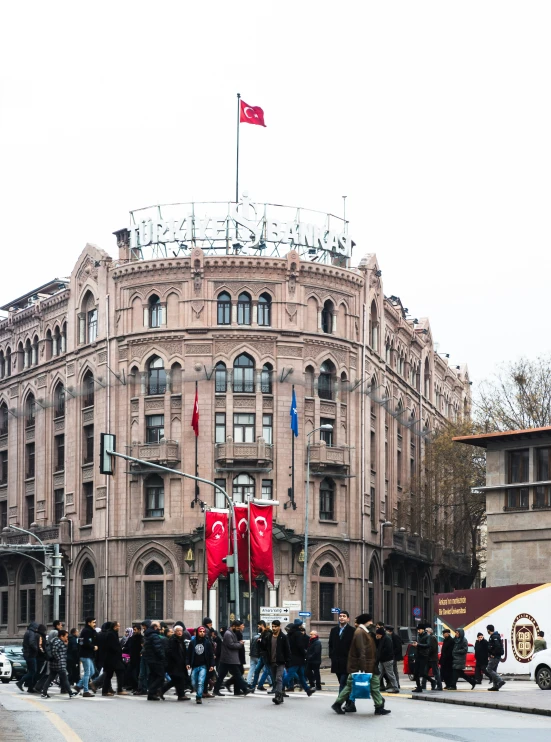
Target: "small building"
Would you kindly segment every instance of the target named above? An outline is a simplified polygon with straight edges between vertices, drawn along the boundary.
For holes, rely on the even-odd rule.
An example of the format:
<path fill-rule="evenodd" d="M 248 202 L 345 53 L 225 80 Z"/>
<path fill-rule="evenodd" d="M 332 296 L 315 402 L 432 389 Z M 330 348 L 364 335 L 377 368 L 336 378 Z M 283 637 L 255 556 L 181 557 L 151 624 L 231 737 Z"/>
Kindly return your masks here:
<path fill-rule="evenodd" d="M 550 576 L 551 542 L 551 427 L 502 432 L 454 438 L 456 442 L 486 448 L 486 487 L 487 531 L 487 552 L 486 583 L 487 587 L 548 582 Z"/>

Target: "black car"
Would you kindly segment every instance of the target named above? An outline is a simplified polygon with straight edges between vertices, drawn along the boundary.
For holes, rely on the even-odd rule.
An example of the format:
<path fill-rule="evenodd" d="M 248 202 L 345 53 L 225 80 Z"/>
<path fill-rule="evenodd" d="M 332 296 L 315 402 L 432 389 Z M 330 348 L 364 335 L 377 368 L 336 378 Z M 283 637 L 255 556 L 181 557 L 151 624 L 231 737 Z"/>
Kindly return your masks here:
<path fill-rule="evenodd" d="M 19 680 L 27 673 L 27 663 L 23 656 L 23 650 L 22 646 L 7 646 L 3 647 L 0 647 L 0 652 L 4 653 L 10 661 L 12 665 L 12 671 L 11 680 Z"/>

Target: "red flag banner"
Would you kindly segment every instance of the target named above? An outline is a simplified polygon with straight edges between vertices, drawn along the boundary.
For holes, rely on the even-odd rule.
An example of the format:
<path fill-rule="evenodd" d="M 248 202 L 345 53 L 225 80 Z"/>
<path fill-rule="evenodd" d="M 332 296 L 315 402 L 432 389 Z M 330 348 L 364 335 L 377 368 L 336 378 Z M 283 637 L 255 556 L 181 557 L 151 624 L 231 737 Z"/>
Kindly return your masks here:
<path fill-rule="evenodd" d="M 242 100 L 240 102 L 240 123 L 247 123 L 266 127 L 264 120 L 264 114 L 263 109 L 257 106 L 250 106 Z"/>
<path fill-rule="evenodd" d="M 196 436 L 199 437 L 199 408 L 198 395 L 198 391 L 196 388 L 196 393 L 195 398 L 192 418 L 191 425 L 193 429 Z"/>
<path fill-rule="evenodd" d="M 211 510 L 206 512 L 205 535 L 208 577 L 208 588 L 210 589 L 216 580 L 220 575 L 227 576 L 228 572 L 228 568 L 222 559 L 228 555 L 228 511 L 222 510 Z"/>
<path fill-rule="evenodd" d="M 250 518 L 251 564 L 252 577 L 255 578 L 262 572 L 273 585 L 274 583 L 274 570 L 272 546 L 272 528 L 273 506 L 267 506 L 257 505 L 250 503 Z"/>
<path fill-rule="evenodd" d="M 237 530 L 237 539 L 238 569 L 241 574 L 243 579 L 248 583 L 249 579 L 249 560 L 248 531 L 249 527 L 248 518 L 248 510 L 247 505 L 241 504 L 234 505 Z"/>

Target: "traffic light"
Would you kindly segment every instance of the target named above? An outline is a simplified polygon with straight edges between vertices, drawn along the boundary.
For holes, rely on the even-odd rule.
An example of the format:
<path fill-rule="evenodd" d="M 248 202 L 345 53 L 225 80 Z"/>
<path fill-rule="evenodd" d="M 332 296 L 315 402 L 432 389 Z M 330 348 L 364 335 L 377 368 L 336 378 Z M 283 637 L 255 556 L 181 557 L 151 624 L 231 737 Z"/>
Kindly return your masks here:
<path fill-rule="evenodd" d="M 52 594 L 52 587 L 51 572 L 42 572 L 42 587 L 43 595 L 48 596 Z"/>
<path fill-rule="evenodd" d="M 108 453 L 116 450 L 116 436 L 112 434 L 101 433 L 100 438 L 100 465 L 99 469 L 101 474 L 114 475 L 114 464 L 115 458 Z"/>

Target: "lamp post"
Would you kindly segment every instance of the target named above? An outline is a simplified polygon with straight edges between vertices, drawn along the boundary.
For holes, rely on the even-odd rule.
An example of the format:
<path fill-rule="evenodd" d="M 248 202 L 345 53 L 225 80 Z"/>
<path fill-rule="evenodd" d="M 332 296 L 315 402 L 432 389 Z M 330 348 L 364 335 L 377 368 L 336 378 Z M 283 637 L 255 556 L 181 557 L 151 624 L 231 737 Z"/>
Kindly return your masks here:
<path fill-rule="evenodd" d="M 302 605 L 302 610 L 306 612 L 307 604 L 307 581 L 308 559 L 308 530 L 309 508 L 310 458 L 310 436 L 319 430 L 324 430 L 329 431 L 333 430 L 333 425 L 329 424 L 324 424 L 313 430 L 307 434 L 307 475 L 305 499 L 305 517 L 304 540 L 303 584 Z"/>
<path fill-rule="evenodd" d="M 385 582 L 384 571 L 383 546 L 384 529 L 387 527 L 391 527 L 393 526 L 392 522 L 388 521 L 383 521 L 380 526 L 380 539 L 381 557 L 382 579 L 381 583 L 382 585 L 382 619 L 384 623 L 386 621 L 385 612 Z"/>

